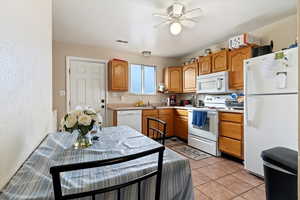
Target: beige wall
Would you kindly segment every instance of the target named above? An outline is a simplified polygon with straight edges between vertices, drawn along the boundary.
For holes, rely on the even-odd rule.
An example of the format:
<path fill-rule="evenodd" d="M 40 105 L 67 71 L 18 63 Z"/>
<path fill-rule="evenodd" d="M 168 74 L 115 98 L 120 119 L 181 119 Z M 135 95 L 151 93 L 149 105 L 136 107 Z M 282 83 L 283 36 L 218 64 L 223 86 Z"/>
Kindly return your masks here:
<path fill-rule="evenodd" d="M 11 1 L 2 2 L 0 16 L 1 31 L 0 48 L 0 89 L 1 93 L 0 98 L 0 159 L 0 190 L 4 186 L 46 135 L 51 125 L 52 103 L 52 13 L 51 9 L 52 5 L 52 0 L 9 0 Z"/>
<path fill-rule="evenodd" d="M 297 15 L 292 15 L 288 17 L 287 17 L 276 22 L 265 26 L 255 30 L 251 31 L 250 34 L 257 37 L 261 39 L 262 44 L 269 44 L 272 39 L 274 42 L 274 51 L 277 51 L 283 48 L 287 48 L 289 45 L 295 42 L 297 35 Z M 207 47 L 183 57 L 181 61 L 182 62 L 191 58 L 197 57 L 203 55 L 204 55 L 204 49 L 209 48 L 213 49 L 212 50 L 212 51 L 216 51 L 220 49 L 221 48 L 226 48 L 228 47 L 228 43 L 229 42 L 226 41 L 219 43 Z"/>
<path fill-rule="evenodd" d="M 165 58 L 153 56 L 149 57 L 145 57 L 140 54 L 136 54 L 132 53 L 104 48 L 92 46 L 88 46 L 76 44 L 70 44 L 54 41 L 53 44 L 53 107 L 58 110 L 58 119 L 61 119 L 62 115 L 66 112 L 66 100 L 65 96 L 60 96 L 59 93 L 60 90 L 65 90 L 66 85 L 65 82 L 66 73 L 65 75 L 66 60 L 66 56 L 76 56 L 86 58 L 99 59 L 108 61 L 113 58 L 118 58 L 127 60 L 130 63 L 146 64 L 153 65 L 157 66 L 157 82 L 159 83 L 163 81 L 163 68 L 165 67 L 174 65 L 178 63 L 178 59 Z M 114 93 L 108 92 L 108 102 L 106 103 L 113 104 L 121 103 L 126 104 L 131 104 L 136 102 L 140 100 L 144 100 L 147 103 L 149 99 L 150 103 L 160 103 L 162 99 L 163 95 L 149 96 L 142 96 L 132 95 L 128 93 Z"/>

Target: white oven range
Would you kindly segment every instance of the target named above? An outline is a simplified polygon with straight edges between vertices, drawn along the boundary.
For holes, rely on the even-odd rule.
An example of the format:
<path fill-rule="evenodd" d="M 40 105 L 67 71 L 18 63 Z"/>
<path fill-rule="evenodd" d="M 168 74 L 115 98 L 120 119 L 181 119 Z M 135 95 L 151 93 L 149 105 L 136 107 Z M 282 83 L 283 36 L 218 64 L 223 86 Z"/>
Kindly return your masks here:
<path fill-rule="evenodd" d="M 219 122 L 218 113 L 218 109 L 222 109 L 226 108 L 225 103 L 227 96 L 223 95 L 222 96 L 212 95 L 207 95 L 204 100 L 205 107 L 201 108 L 197 108 L 189 110 L 188 117 L 188 145 L 215 156 L 220 156 L 220 152 L 218 148 L 218 136 L 219 132 L 218 128 Z M 199 127 L 192 124 L 193 118 L 193 110 L 203 111 L 207 112 L 207 118 L 203 126 Z"/>
<path fill-rule="evenodd" d="M 219 156 L 220 154 L 219 150 L 218 149 L 218 111 L 214 109 L 201 109 L 199 110 L 206 111 L 207 111 L 207 119 L 205 123 L 202 127 L 199 127 L 192 124 L 193 116 L 193 110 L 189 110 L 188 117 L 188 145 L 200 150 L 208 153 L 215 156 Z"/>

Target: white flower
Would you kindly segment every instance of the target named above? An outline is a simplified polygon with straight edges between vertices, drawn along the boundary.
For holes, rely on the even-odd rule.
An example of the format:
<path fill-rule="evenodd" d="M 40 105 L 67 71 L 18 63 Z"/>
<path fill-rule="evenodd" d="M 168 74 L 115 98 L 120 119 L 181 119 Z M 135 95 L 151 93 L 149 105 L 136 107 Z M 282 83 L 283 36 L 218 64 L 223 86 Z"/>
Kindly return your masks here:
<path fill-rule="evenodd" d="M 72 128 L 77 122 L 77 118 L 75 114 L 74 113 L 70 113 L 70 115 L 69 113 L 65 121 L 65 124 L 67 128 Z"/>
<path fill-rule="evenodd" d="M 92 115 L 89 116 L 93 119 L 91 120 L 94 120 L 97 125 L 98 123 L 98 118 L 96 114 L 94 114 Z"/>
<path fill-rule="evenodd" d="M 62 118 L 60 124 L 60 129 L 63 130 L 64 130 L 65 120 L 66 119 Z"/>
<path fill-rule="evenodd" d="M 81 114 L 78 119 L 78 123 L 81 125 L 87 126 L 91 125 L 92 119 L 89 115 L 83 114 Z"/>
<path fill-rule="evenodd" d="M 77 118 L 84 112 L 82 110 L 75 110 L 70 113 L 74 114 Z"/>

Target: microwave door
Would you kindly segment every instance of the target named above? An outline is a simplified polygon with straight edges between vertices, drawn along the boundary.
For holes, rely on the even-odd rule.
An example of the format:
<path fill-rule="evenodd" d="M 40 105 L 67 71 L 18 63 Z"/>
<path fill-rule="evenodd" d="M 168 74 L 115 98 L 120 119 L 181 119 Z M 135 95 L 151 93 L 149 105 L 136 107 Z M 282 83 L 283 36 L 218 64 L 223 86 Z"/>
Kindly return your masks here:
<path fill-rule="evenodd" d="M 216 91 L 217 88 L 216 87 L 217 83 L 216 80 L 210 80 L 212 79 L 208 80 L 210 79 L 206 80 L 203 80 L 199 81 L 198 86 L 198 93 L 205 93 L 209 92 Z"/>

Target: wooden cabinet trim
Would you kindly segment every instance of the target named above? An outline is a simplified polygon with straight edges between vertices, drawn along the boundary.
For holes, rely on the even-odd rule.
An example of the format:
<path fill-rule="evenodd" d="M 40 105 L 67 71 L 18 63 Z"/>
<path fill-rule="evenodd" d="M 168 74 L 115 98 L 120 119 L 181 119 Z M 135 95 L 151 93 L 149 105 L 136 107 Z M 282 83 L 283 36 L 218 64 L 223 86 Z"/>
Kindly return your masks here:
<path fill-rule="evenodd" d="M 218 115 L 220 116 L 220 120 L 222 121 L 226 121 L 238 123 L 243 123 L 243 114 L 239 113 L 234 113 L 222 112 Z"/>
<path fill-rule="evenodd" d="M 186 110 L 180 109 L 176 109 L 175 111 L 175 115 L 178 116 L 186 116 L 187 118 L 188 114 L 188 111 Z"/>
<path fill-rule="evenodd" d="M 241 141 L 243 138 L 243 125 L 241 124 L 231 122 L 221 121 L 220 124 L 220 135 L 223 136 L 234 139 L 239 140 Z"/>
<path fill-rule="evenodd" d="M 159 116 L 160 115 L 173 115 L 174 111 L 174 109 L 158 109 Z"/>
<path fill-rule="evenodd" d="M 240 141 L 232 139 L 226 137 L 220 136 L 219 139 L 219 148 L 221 152 L 224 152 L 233 156 L 238 157 L 238 158 L 243 159 L 243 143 Z"/>
<path fill-rule="evenodd" d="M 147 110 L 143 110 L 142 113 L 143 116 L 154 115 L 158 115 L 158 110 L 156 109 L 151 109 Z"/>

